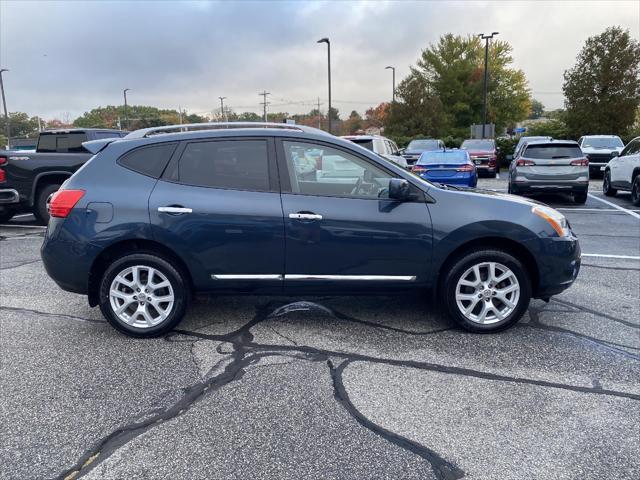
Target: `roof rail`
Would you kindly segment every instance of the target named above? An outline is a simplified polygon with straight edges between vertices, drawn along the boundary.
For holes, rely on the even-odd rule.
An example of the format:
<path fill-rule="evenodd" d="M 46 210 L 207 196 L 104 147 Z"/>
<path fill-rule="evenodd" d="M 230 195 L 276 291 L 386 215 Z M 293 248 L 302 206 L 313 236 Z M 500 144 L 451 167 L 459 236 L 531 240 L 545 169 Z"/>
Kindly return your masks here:
<path fill-rule="evenodd" d="M 288 130 L 328 135 L 328 133 L 315 128 L 302 125 L 280 123 L 268 122 L 210 122 L 206 123 L 202 123 L 182 124 L 148 128 L 136 130 L 123 137 L 127 139 L 146 138 L 154 135 L 196 131 L 205 131 L 236 128 L 239 129 L 262 128 L 268 128 Z"/>

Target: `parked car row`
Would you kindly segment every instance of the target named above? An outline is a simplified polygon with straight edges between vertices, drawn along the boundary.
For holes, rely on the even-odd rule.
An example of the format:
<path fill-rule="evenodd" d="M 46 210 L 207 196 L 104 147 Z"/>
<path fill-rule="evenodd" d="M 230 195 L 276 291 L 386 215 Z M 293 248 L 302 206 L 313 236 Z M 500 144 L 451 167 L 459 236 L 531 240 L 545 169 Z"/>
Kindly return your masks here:
<path fill-rule="evenodd" d="M 432 175 L 414 174 L 366 148 L 309 127 L 281 124 L 231 123 L 160 127 L 132 132 L 125 137 L 94 140 L 82 144 L 94 156 L 55 192 L 48 206 L 51 215 L 41 252 L 46 271 L 62 289 L 86 295 L 91 306 L 98 306 L 113 327 L 129 335 L 143 337 L 162 335 L 175 327 L 185 314 L 191 295 L 197 292 L 228 294 L 372 294 L 419 291 L 441 304 L 461 327 L 474 332 L 494 332 L 511 326 L 524 314 L 531 298 L 547 299 L 572 285 L 580 269 L 580 246 L 563 214 L 547 206 L 502 194 L 452 187 L 427 180 L 476 172 L 467 150 L 425 152 L 419 158 L 434 158 L 440 167 Z"/>

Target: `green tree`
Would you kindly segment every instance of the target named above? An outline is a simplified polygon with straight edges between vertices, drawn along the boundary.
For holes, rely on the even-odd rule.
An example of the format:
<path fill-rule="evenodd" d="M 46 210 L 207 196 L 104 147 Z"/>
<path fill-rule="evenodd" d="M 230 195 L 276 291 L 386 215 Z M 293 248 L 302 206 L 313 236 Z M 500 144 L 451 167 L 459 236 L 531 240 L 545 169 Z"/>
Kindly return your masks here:
<path fill-rule="evenodd" d="M 528 127 L 527 135 L 532 136 L 549 136 L 558 139 L 563 139 L 568 137 L 569 135 L 567 126 L 565 122 L 559 119 L 550 119 L 536 123 Z"/>
<path fill-rule="evenodd" d="M 601 34 L 588 38 L 577 58 L 576 64 L 564 73 L 563 89 L 567 114 L 567 125 L 570 135 L 576 138 L 585 134 L 616 134 L 625 137 L 635 121 L 635 113 L 640 103 L 640 43 L 631 37 L 630 32 L 619 27 L 609 27 Z"/>
<path fill-rule="evenodd" d="M 120 127 L 132 130 L 142 128 L 178 124 L 180 119 L 179 113 L 175 110 L 167 109 L 159 109 L 155 107 L 136 105 L 128 106 L 125 114 L 124 104 L 120 106 L 113 106 L 99 107 L 85 113 L 73 121 L 75 127 L 94 128 L 116 128 Z"/>
<path fill-rule="evenodd" d="M 531 108 L 530 113 L 528 117 L 528 119 L 536 119 L 540 118 L 544 115 L 545 109 L 545 107 L 543 103 L 535 99 L 531 99 Z"/>
<path fill-rule="evenodd" d="M 9 112 L 10 134 L 12 138 L 17 137 L 28 137 L 37 135 L 38 131 L 38 117 L 29 117 L 29 115 L 23 112 Z M 5 128 L 5 119 L 3 115 L 0 118 L 0 131 L 4 136 Z"/>
<path fill-rule="evenodd" d="M 443 118 L 437 118 L 438 129 L 454 137 L 466 137 L 471 124 L 482 122 L 484 61 L 484 45 L 476 36 L 456 36 L 448 34 L 439 39 L 438 43 L 423 50 L 420 58 L 408 77 L 401 82 L 398 91 L 402 103 L 409 107 L 407 97 L 413 97 L 413 106 L 407 110 L 401 105 L 394 105 L 393 109 L 404 121 L 415 107 L 429 104 L 434 114 L 440 112 Z M 506 42 L 497 40 L 489 47 L 488 121 L 496 124 L 497 131 L 526 118 L 531 108 L 531 102 L 527 81 L 523 72 L 512 67 L 512 47 Z M 398 120 L 398 115 L 392 115 L 391 121 Z"/>

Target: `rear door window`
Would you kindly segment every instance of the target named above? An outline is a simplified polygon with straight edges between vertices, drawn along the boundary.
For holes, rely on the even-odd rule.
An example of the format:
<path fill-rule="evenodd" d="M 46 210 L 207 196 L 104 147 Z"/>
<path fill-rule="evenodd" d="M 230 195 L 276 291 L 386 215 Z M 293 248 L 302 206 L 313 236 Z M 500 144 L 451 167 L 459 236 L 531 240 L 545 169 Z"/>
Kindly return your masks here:
<path fill-rule="evenodd" d="M 191 142 L 187 144 L 177 165 L 169 175 L 168 179 L 185 184 L 206 187 L 239 190 L 262 191 L 270 191 L 269 174 L 268 145 L 266 140 L 226 140 L 218 141 Z"/>
<path fill-rule="evenodd" d="M 148 146 L 136 149 L 126 154 L 118 160 L 119 164 L 133 171 L 155 178 L 159 178 L 175 150 L 177 143 L 161 144 Z"/>

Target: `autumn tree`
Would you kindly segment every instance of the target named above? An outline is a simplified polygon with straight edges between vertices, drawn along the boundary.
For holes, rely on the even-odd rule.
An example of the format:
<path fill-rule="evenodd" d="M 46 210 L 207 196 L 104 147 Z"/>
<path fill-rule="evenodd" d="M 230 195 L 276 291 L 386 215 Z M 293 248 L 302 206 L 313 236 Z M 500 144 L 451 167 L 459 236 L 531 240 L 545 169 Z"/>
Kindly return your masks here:
<path fill-rule="evenodd" d="M 601 34 L 588 38 L 577 58 L 576 64 L 564 73 L 563 91 L 565 96 L 566 118 L 569 134 L 576 138 L 585 134 L 616 134 L 624 137 L 634 124 L 636 112 L 640 103 L 640 43 L 631 37 L 630 32 L 619 27 L 610 27 Z"/>

